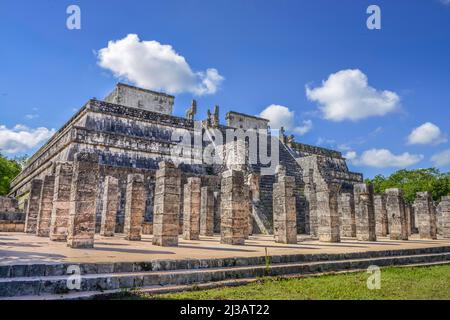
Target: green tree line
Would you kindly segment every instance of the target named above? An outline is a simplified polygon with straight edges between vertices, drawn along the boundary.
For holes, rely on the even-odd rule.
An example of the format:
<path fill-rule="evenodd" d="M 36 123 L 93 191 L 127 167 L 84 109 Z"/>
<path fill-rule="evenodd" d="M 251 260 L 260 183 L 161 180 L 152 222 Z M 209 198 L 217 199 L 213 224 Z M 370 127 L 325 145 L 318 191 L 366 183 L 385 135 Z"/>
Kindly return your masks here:
<path fill-rule="evenodd" d="M 9 159 L 4 156 L 0 154 L 0 195 L 7 195 L 10 189 L 10 184 L 13 179 L 19 174 L 23 166 L 26 162 L 27 156 L 19 158 Z"/>
<path fill-rule="evenodd" d="M 405 200 L 409 203 L 413 203 L 417 192 L 427 191 L 431 193 L 434 201 L 440 201 L 442 196 L 450 195 L 450 172 L 442 173 L 437 168 L 427 168 L 427 169 L 405 170 L 407 169 L 400 170 L 392 174 L 388 177 L 379 174 L 372 179 L 366 179 L 365 183 L 372 183 L 374 186 L 374 191 L 377 193 L 384 193 L 385 190 L 389 188 L 401 188 L 404 192 Z"/>

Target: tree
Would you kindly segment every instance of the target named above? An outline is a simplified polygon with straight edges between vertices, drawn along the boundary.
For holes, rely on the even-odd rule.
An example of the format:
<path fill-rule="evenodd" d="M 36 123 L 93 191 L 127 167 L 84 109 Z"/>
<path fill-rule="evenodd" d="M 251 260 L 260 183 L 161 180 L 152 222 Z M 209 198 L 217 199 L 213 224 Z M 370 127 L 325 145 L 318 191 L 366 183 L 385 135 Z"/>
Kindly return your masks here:
<path fill-rule="evenodd" d="M 441 173 L 437 168 L 430 168 L 426 169 L 406 170 L 407 169 L 400 170 L 387 177 L 380 175 L 375 176 L 373 179 L 366 179 L 366 183 L 372 183 L 374 186 L 374 191 L 377 193 L 384 193 L 385 190 L 389 188 L 399 188 L 403 190 L 405 199 L 408 203 L 413 203 L 417 192 L 426 191 L 430 192 L 435 201 L 439 201 L 442 196 L 450 195 L 450 173 Z"/>
<path fill-rule="evenodd" d="M 24 161 L 25 158 L 23 156 L 20 160 L 14 159 L 9 159 L 0 154 L 0 195 L 5 195 L 9 192 L 10 188 L 10 183 L 14 177 L 15 177 L 20 173 L 22 169 L 22 164 L 18 161 Z"/>

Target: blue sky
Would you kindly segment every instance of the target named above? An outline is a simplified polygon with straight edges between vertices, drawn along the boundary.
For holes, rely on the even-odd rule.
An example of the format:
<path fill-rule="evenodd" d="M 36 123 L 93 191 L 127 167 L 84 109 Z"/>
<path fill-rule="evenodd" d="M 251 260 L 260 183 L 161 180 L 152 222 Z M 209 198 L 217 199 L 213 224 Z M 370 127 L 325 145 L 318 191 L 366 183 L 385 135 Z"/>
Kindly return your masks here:
<path fill-rule="evenodd" d="M 18 1 L 0 0 L 0 143 L 1 152 L 9 156 L 33 153 L 53 131 L 61 126 L 91 97 L 102 98 L 111 90 L 121 74 L 121 80 L 176 94 L 175 115 L 183 115 L 192 98 L 196 98 L 199 105 L 198 118 L 204 118 L 207 109 L 217 104 L 221 106 L 221 118 L 229 110 L 272 116 L 272 124 L 282 123 L 294 133 L 297 141 L 340 150 L 348 157 L 351 170 L 361 172 L 370 178 L 378 173 L 387 174 L 404 167 L 421 168 L 436 165 L 443 171 L 449 171 L 450 164 L 450 1 L 442 0 L 391 1 L 319 0 L 311 1 L 227 0 L 143 1 L 137 0 L 55 1 Z M 70 30 L 66 28 L 67 7 L 74 4 L 81 8 L 81 30 Z M 381 30 L 368 30 L 366 8 L 373 3 L 381 8 Z M 163 81 L 158 74 L 162 69 L 167 79 Z M 168 88 L 168 81 L 176 85 Z M 156 71 L 143 73 L 139 70 Z"/>

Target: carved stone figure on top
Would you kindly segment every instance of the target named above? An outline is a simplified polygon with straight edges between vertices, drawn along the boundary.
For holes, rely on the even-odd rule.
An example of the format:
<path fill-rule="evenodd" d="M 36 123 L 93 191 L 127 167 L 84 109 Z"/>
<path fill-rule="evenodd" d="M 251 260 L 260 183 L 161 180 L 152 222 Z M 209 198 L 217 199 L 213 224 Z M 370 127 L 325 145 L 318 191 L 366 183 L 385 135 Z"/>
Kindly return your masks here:
<path fill-rule="evenodd" d="M 295 141 L 295 139 L 294 135 L 289 135 L 287 138 L 287 145 L 290 147 L 292 147 L 292 145 Z"/>
<path fill-rule="evenodd" d="M 211 118 L 211 126 L 214 127 L 218 127 L 219 125 L 219 107 L 217 104 L 214 109 L 214 113 Z"/>
<path fill-rule="evenodd" d="M 192 100 L 192 102 L 191 106 L 186 112 L 186 118 L 190 120 L 194 120 L 195 115 L 197 111 L 197 104 L 196 100 Z"/>

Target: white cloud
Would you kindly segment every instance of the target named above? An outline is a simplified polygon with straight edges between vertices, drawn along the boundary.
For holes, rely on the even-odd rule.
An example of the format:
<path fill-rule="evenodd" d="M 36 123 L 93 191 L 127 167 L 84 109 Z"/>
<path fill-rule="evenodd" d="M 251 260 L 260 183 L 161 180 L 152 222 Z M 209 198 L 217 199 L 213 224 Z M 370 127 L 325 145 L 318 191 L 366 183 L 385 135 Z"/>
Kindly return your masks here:
<path fill-rule="evenodd" d="M 357 157 L 356 153 L 347 153 L 348 159 L 351 160 L 354 165 L 361 166 L 365 166 L 379 168 L 395 167 L 402 168 L 408 167 L 415 164 L 419 162 L 423 159 L 423 155 L 411 154 L 407 152 L 397 155 L 386 149 L 371 149 L 366 151 L 359 157 Z"/>
<path fill-rule="evenodd" d="M 306 120 L 302 121 L 302 125 L 298 126 L 295 125 L 295 112 L 284 106 L 272 104 L 263 110 L 259 115 L 261 117 L 270 120 L 269 126 L 274 129 L 279 129 L 283 126 L 286 131 L 291 131 L 301 136 L 305 134 L 310 131 L 313 127 L 313 122 L 310 120 Z"/>
<path fill-rule="evenodd" d="M 391 112 L 398 110 L 400 106 L 400 97 L 394 92 L 385 90 L 379 91 L 369 85 L 367 76 L 358 69 L 342 70 L 329 76 L 327 80 L 322 82 L 322 86 L 313 89 L 306 85 L 306 93 L 308 100 L 319 103 L 319 109 L 325 119 L 335 121 L 342 121 L 347 120 L 356 121 L 373 116 L 383 116 Z"/>
<path fill-rule="evenodd" d="M 154 90 L 158 90 L 173 94 L 187 92 L 197 95 L 214 94 L 224 79 L 215 68 L 210 68 L 205 71 L 194 72 L 189 65 L 184 57 L 180 55 L 169 45 L 164 45 L 156 41 L 141 41 L 137 34 L 128 34 L 125 38 L 115 41 L 109 41 L 107 47 L 99 50 L 98 55 L 98 63 L 101 67 L 112 71 L 116 77 L 126 79 L 141 87 Z"/>
<path fill-rule="evenodd" d="M 345 157 L 346 159 L 351 161 L 356 159 L 357 155 L 358 154 L 354 151 L 349 151 L 344 155 L 344 159 Z"/>
<path fill-rule="evenodd" d="M 450 5 L 450 0 L 440 0 L 441 3 L 445 5 Z"/>
<path fill-rule="evenodd" d="M 446 136 L 442 133 L 439 127 L 432 123 L 426 122 L 420 126 L 412 130 L 412 131 L 408 137 L 408 144 L 430 144 L 434 145 L 447 142 Z"/>
<path fill-rule="evenodd" d="M 443 167 L 448 166 L 450 166 L 450 149 L 446 149 L 448 150 L 445 150 L 432 156 L 431 159 L 435 166 Z"/>
<path fill-rule="evenodd" d="M 44 127 L 41 127 L 34 129 L 29 128 L 23 125 L 18 124 L 14 128 L 10 129 L 3 125 L 0 125 L 0 152 L 12 154 L 26 151 L 36 147 L 48 140 L 55 132 L 54 128 L 50 130 Z"/>

